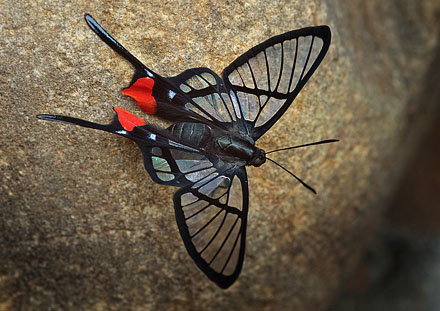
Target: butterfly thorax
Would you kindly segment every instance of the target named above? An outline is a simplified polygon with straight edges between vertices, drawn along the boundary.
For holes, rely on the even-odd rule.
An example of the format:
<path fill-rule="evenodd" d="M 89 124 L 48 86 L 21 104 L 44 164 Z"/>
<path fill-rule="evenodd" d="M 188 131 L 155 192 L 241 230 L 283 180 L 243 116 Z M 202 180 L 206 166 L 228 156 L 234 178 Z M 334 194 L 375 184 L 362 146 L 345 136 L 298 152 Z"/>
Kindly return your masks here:
<path fill-rule="evenodd" d="M 225 158 L 240 160 L 246 162 L 247 165 L 260 166 L 266 161 L 265 152 L 261 149 L 256 147 L 254 142 L 248 137 L 239 133 L 233 133 L 219 129 L 214 129 L 207 125 L 202 123 L 197 123 L 183 122 L 179 123 L 173 124 L 170 129 L 173 134 L 183 143 L 198 147 L 214 153 Z"/>

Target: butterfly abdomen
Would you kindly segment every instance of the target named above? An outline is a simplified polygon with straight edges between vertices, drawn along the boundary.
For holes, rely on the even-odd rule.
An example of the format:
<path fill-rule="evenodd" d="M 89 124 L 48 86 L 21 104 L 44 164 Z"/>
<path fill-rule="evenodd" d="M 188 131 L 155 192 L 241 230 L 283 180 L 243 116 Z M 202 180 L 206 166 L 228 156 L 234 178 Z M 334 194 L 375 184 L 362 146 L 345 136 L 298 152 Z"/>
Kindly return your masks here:
<path fill-rule="evenodd" d="M 183 123 L 177 123 L 172 125 L 170 129 L 173 134 L 182 142 L 190 145 L 199 147 L 203 148 L 207 146 L 209 142 L 212 135 L 212 131 L 209 126 L 201 123 L 181 122 Z"/>

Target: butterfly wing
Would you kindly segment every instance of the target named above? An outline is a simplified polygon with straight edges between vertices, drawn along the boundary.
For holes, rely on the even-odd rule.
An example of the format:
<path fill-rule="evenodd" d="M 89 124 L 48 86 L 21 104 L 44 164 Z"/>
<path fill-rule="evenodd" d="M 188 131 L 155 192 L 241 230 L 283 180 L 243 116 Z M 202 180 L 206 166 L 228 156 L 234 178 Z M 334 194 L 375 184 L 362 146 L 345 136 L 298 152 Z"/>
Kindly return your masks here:
<path fill-rule="evenodd" d="M 174 195 L 175 214 L 181 236 L 188 252 L 200 269 L 212 280 L 223 288 L 227 288 L 237 279 L 243 263 L 245 242 L 248 202 L 248 193 L 246 172 L 244 167 L 224 161 L 214 155 L 179 142 L 165 131 L 156 128 L 121 108 L 115 108 L 115 117 L 111 123 L 104 125 L 70 117 L 54 115 L 38 115 L 40 119 L 70 123 L 113 133 L 134 140 L 142 151 L 145 167 L 154 181 L 161 184 L 181 187 Z"/>
<path fill-rule="evenodd" d="M 116 113 L 113 120 L 110 124 L 100 124 L 66 116 L 40 114 L 37 117 L 45 120 L 76 124 L 81 126 L 105 131 L 126 137 L 136 142 L 142 152 L 144 160 L 144 165 L 150 176 L 155 182 L 165 185 L 182 187 L 191 184 L 208 175 L 216 171 L 217 168 L 223 168 L 226 164 L 215 156 L 193 147 L 180 143 L 167 131 L 159 129 L 150 124 L 146 124 L 143 120 L 135 116 L 124 109 L 115 107 L 114 109 Z"/>
<path fill-rule="evenodd" d="M 328 26 L 317 26 L 292 31 L 273 37 L 254 47 L 239 57 L 224 70 L 222 75 L 226 88 L 232 90 L 240 105 L 241 113 L 251 131 L 251 136 L 255 141 L 264 134 L 285 112 L 319 65 L 327 52 L 332 37 Z"/>
<path fill-rule="evenodd" d="M 135 69 L 135 73 L 129 86 L 122 93 L 135 99 L 140 107 L 146 112 L 173 122 L 200 122 L 226 130 L 237 129 L 245 129 L 242 120 L 237 117 L 238 104 L 232 102 L 221 78 L 209 68 L 198 68 L 190 69 L 174 77 L 165 78 L 145 66 L 102 28 L 90 15 L 86 14 L 85 19 L 90 28 L 108 45 L 132 64 Z"/>
<path fill-rule="evenodd" d="M 148 113 L 173 121 L 181 122 L 194 120 L 226 130 L 239 131 L 250 136 L 255 140 L 262 136 L 285 112 L 324 58 L 330 44 L 331 34 L 328 26 L 309 27 L 292 31 L 273 37 L 254 47 L 239 57 L 224 70 L 221 78 L 208 68 L 198 68 L 190 69 L 174 77 L 164 78 L 146 67 L 113 38 L 90 16 L 86 14 L 86 20 L 93 31 L 114 50 L 131 62 L 136 70 L 130 85 L 123 93 L 134 98 L 142 109 Z"/>
<path fill-rule="evenodd" d="M 200 269 L 213 281 L 222 288 L 228 288 L 237 278 L 241 270 L 244 260 L 248 203 L 248 189 L 246 171 L 244 167 L 232 167 L 221 170 L 194 184 L 179 189 L 174 196 L 175 214 L 180 233 L 189 254 Z"/>
<path fill-rule="evenodd" d="M 182 187 L 175 194 L 173 199 L 176 219 L 182 239 L 189 254 L 200 269 L 213 281 L 222 288 L 227 288 L 236 280 L 241 270 L 244 258 L 248 203 L 248 187 L 245 167 L 223 161 L 216 156 L 181 144 L 167 138 L 161 137 L 168 143 L 154 144 L 151 141 L 151 133 L 147 142 L 136 141 L 143 153 L 145 166 L 153 180 L 162 184 Z M 145 125 L 136 129 L 139 131 L 147 127 Z M 159 140 L 157 135 L 154 140 Z"/>
<path fill-rule="evenodd" d="M 131 86 L 123 92 L 136 99 L 139 105 L 150 114 L 152 109 L 146 108 L 142 101 L 149 101 L 136 94 L 143 94 L 144 98 L 150 95 L 157 107 L 153 112 L 157 115 L 172 121 L 182 121 L 193 118 L 207 124 L 228 130 L 237 130 L 252 137 L 254 141 L 263 135 L 285 112 L 322 61 L 328 49 L 331 38 L 330 29 L 326 26 L 304 28 L 286 33 L 274 37 L 252 48 L 229 65 L 222 73 L 223 80 L 208 68 L 195 68 L 187 70 L 181 74 L 170 78 L 164 78 L 156 74 L 153 78 L 146 77 L 136 78 L 141 75 L 136 74 Z M 150 82 L 147 87 L 138 87 L 144 80 Z"/>

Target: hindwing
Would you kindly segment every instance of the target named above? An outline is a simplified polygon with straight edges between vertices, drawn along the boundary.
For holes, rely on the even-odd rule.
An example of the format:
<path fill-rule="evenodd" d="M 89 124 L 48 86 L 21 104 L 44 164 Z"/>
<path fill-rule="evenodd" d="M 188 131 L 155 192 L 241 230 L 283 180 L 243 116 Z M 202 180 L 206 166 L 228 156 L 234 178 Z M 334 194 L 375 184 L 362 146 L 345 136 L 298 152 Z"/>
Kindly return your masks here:
<path fill-rule="evenodd" d="M 188 252 L 199 268 L 213 281 L 222 288 L 227 288 L 236 280 L 241 270 L 244 258 L 246 230 L 248 207 L 248 187 L 245 167 L 234 167 L 226 170 L 221 170 L 194 184 L 179 189 L 174 196 L 174 205 L 176 218 L 180 233 Z"/>

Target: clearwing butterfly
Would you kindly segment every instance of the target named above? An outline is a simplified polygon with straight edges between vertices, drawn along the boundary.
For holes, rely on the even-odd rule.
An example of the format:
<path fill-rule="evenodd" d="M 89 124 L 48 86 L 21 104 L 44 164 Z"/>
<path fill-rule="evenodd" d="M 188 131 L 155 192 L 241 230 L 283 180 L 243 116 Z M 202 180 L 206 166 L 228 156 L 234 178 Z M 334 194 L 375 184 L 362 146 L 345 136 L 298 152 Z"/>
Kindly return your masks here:
<path fill-rule="evenodd" d="M 285 170 L 311 191 L 317 193 L 298 177 L 279 164 L 267 157 L 265 151 L 255 146 L 255 142 L 284 114 L 302 88 L 322 61 L 329 47 L 331 34 L 328 26 L 309 27 L 292 31 L 273 37 L 254 47 L 239 57 L 223 70 L 222 78 L 208 68 L 193 68 L 173 77 L 163 77 L 145 66 L 102 28 L 90 15 L 86 14 L 85 19 L 90 28 L 109 46 L 133 65 L 135 72 L 129 87 L 123 90 L 123 94 L 133 97 L 144 111 L 170 121 L 172 125 L 165 129 L 147 123 L 122 108 L 113 108 L 116 112 L 112 123 L 104 125 L 66 116 L 41 114 L 36 117 L 44 120 L 71 123 L 81 126 L 105 131 L 129 138 L 135 141 L 143 154 L 144 166 L 155 183 L 179 187 L 173 198 L 177 224 L 186 249 L 198 267 L 221 288 L 228 288 L 238 277 L 244 261 L 248 204 L 248 184 L 245 165 L 261 166 L 267 159 Z M 272 152 L 338 141 L 331 139 L 302 145 L 278 149 Z"/>

